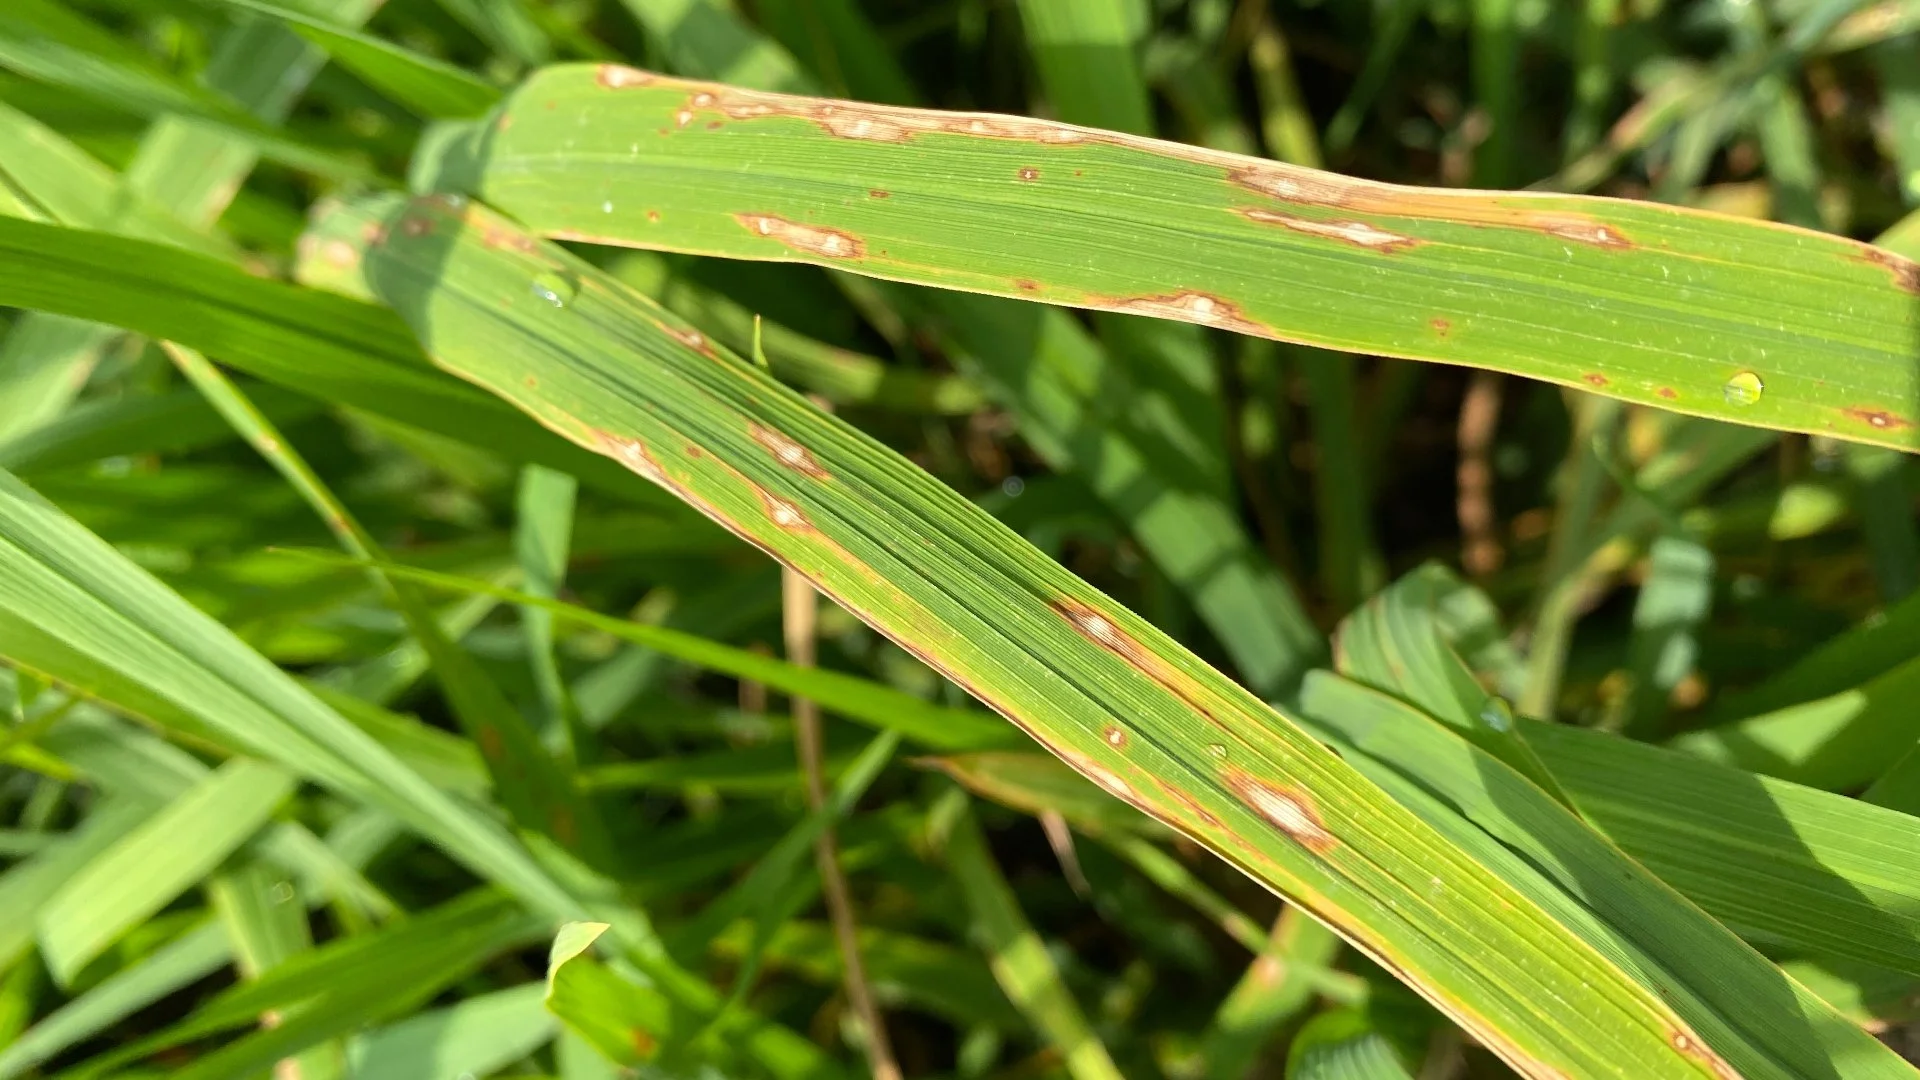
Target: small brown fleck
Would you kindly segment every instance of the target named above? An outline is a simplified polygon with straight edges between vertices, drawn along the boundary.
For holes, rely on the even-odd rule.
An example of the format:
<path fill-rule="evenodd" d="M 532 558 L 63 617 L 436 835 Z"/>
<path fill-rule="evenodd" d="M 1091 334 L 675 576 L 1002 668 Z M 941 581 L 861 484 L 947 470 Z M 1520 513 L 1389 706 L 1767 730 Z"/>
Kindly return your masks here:
<path fill-rule="evenodd" d="M 699 459 L 704 456 L 704 451 L 696 444 L 690 442 L 683 444 L 683 451 L 688 458 L 693 459 Z"/>
<path fill-rule="evenodd" d="M 1305 795 L 1292 789 L 1255 778 L 1235 767 L 1224 770 L 1224 778 L 1240 798 L 1277 829 L 1302 846 L 1316 853 L 1324 853 L 1338 845 L 1312 804 Z"/>
<path fill-rule="evenodd" d="M 655 77 L 651 73 L 624 65 L 612 64 L 600 64 L 596 72 L 596 83 L 602 87 L 610 89 L 619 89 L 647 85 L 653 82 Z"/>
<path fill-rule="evenodd" d="M 1863 422 L 1876 429 L 1883 430 L 1896 430 L 1914 427 L 1911 421 L 1882 410 L 1875 410 L 1859 407 L 1844 409 L 1844 414 L 1857 421 Z"/>
<path fill-rule="evenodd" d="M 1444 318 L 1434 318 L 1429 321 L 1429 324 L 1437 335 L 1442 338 L 1449 337 L 1452 327 L 1452 323 L 1448 320 Z"/>
<path fill-rule="evenodd" d="M 555 806 L 550 810 L 549 821 L 550 834 L 563 846 L 570 848 L 576 846 L 579 840 L 577 823 L 571 810 L 565 806 Z"/>
<path fill-rule="evenodd" d="M 1595 372 L 1590 372 L 1582 374 L 1582 380 L 1592 386 L 1597 387 L 1604 387 L 1610 384 L 1607 377 L 1602 374 Z"/>
<path fill-rule="evenodd" d="M 1668 400 L 1674 400 L 1678 398 L 1678 393 L 1674 388 L 1662 386 L 1656 391 L 1659 397 Z"/>
<path fill-rule="evenodd" d="M 1021 168 L 1018 173 L 1019 179 L 1023 181 L 1036 181 L 1039 177 L 1039 169 L 1030 166 Z"/>
<path fill-rule="evenodd" d="M 761 236 L 774 239 L 792 249 L 837 259 L 858 259 L 865 257 L 865 243 L 858 237 L 842 231 L 794 222 L 777 216 L 758 214 L 735 214 L 734 218 L 743 227 Z"/>
<path fill-rule="evenodd" d="M 1261 224 L 1281 226 L 1293 231 L 1322 238 L 1336 240 L 1367 250 L 1390 254 L 1423 244 L 1419 239 L 1383 230 L 1363 221 L 1332 221 L 1311 219 L 1259 208 L 1243 208 L 1238 212 L 1249 220 Z"/>
<path fill-rule="evenodd" d="M 889 198 L 891 193 L 882 189 L 870 189 L 868 193 L 870 198 L 879 199 L 884 199 Z"/>
<path fill-rule="evenodd" d="M 1014 279 L 1014 283 L 1017 288 L 1023 291 L 1036 291 L 1041 288 L 1038 282 L 1028 278 Z"/>
<path fill-rule="evenodd" d="M 720 121 L 710 121 L 705 126 L 707 130 L 717 130 L 725 127 L 724 122 Z"/>
<path fill-rule="evenodd" d="M 1129 736 L 1126 730 L 1117 725 L 1109 725 L 1104 729 L 1103 736 L 1108 745 L 1118 749 L 1123 749 L 1129 744 Z"/>
<path fill-rule="evenodd" d="M 650 209 L 646 213 L 647 221 L 656 223 L 659 222 L 661 217 L 659 211 Z"/>
<path fill-rule="evenodd" d="M 782 465 L 813 479 L 822 480 L 830 478 L 830 474 L 820 465 L 806 448 L 783 433 L 753 422 L 749 427 L 750 436 L 773 454 Z"/>
<path fill-rule="evenodd" d="M 523 378 L 523 384 L 530 388 L 538 387 L 538 380 L 536 376 L 532 375 L 528 375 Z"/>
<path fill-rule="evenodd" d="M 630 1041 L 635 1054 L 642 1059 L 651 1059 L 658 1050 L 658 1040 L 644 1029 L 635 1028 L 630 1031 Z"/>

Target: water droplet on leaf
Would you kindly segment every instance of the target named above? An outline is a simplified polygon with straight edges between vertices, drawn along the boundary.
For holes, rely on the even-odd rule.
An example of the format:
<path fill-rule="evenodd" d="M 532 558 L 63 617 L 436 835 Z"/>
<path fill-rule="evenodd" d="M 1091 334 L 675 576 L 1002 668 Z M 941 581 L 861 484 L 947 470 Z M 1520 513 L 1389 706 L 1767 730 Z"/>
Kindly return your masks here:
<path fill-rule="evenodd" d="M 602 202 L 601 209 L 603 213 L 612 213 L 614 206 L 612 200 Z"/>
<path fill-rule="evenodd" d="M 1512 731 L 1513 725 L 1513 715 L 1506 701 L 1499 696 L 1491 696 L 1483 705 L 1480 711 L 1480 719 L 1491 729 L 1500 732 Z"/>
<path fill-rule="evenodd" d="M 1229 752 L 1225 744 L 1213 743 L 1207 745 L 1207 753 L 1216 759 L 1220 759 L 1224 760 L 1228 755 Z"/>
<path fill-rule="evenodd" d="M 557 308 L 564 308 L 576 296 L 576 287 L 570 278 L 558 272 L 548 271 L 535 276 L 530 284 L 533 295 Z"/>
<path fill-rule="evenodd" d="M 1749 406 L 1759 402 L 1764 391 L 1764 382 L 1759 375 L 1751 371 L 1741 371 L 1729 378 L 1723 386 L 1723 397 L 1727 403 L 1737 406 Z"/>

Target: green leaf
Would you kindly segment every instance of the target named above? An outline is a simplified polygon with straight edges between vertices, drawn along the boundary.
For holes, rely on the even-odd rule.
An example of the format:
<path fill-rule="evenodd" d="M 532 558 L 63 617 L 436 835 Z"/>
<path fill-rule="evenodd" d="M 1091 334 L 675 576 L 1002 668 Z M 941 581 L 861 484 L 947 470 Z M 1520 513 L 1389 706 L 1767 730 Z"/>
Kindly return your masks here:
<path fill-rule="evenodd" d="M 1116 1080 L 1122 1076 L 1069 990 L 1047 948 L 1021 911 L 1017 899 L 988 848 L 980 827 L 963 802 L 947 824 L 945 847 L 946 860 L 966 900 L 976 936 L 1003 991 L 1063 1059 L 1066 1071 L 1077 1080 Z"/>
<path fill-rule="evenodd" d="M 356 248 L 368 283 L 408 317 L 437 361 L 504 396 L 579 442 L 624 462 L 803 573 L 823 592 L 1025 727 L 1081 772 L 1211 847 L 1350 935 L 1509 1060 L 1540 1074 L 1552 1068 L 1637 1077 L 1710 1076 L 1718 1065 L 1699 1027 L 1726 1030 L 1710 1013 L 1683 1019 L 1543 906 L 1551 897 L 1524 895 L 1375 787 L 1294 725 L 878 444 L 817 409 L 750 364 L 728 355 L 591 267 L 475 206 L 436 199 L 374 199 L 318 223 L 314 242 L 365 245 L 372 222 L 383 242 Z M 1606 1010 L 1615 1019 L 1596 1028 L 1586 1007 L 1560 1017 L 1535 1009 L 1545 986 L 1555 998 Z"/>
<path fill-rule="evenodd" d="M 1920 447 L 1912 404 L 1920 387 L 1907 347 L 1920 327 L 1915 263 L 1856 241 L 1657 205 L 1562 196 L 1401 189 L 1232 155 L 1033 121 L 785 97 L 605 66 L 547 68 L 508 97 L 501 114 L 445 159 L 438 183 L 477 194 L 545 235 L 741 258 L 806 261 L 879 277 L 1184 321 L 1333 348 L 1503 370 L 1689 414 L 1899 447 Z M 1150 229 L 1163 240 L 1114 257 L 1114 240 Z M 604 194 L 596 206 L 571 194 L 583 188 Z M 1664 328 L 1656 345 L 1643 328 Z M 1849 371 L 1845 386 L 1824 376 Z"/>
<path fill-rule="evenodd" d="M 470 997 L 450 1007 L 422 1012 L 397 1023 L 355 1037 L 347 1045 L 346 1058 L 350 1080 L 447 1080 L 490 1075 L 524 1058 L 551 1039 L 555 1028 L 552 1016 L 541 1006 L 545 990 L 539 982 Z"/>
<path fill-rule="evenodd" d="M 258 831 L 294 787 L 294 779 L 279 767 L 237 758 L 214 770 L 207 779 L 155 814 L 73 875 L 39 915 L 37 934 L 43 956 L 57 981 L 69 986 L 82 968 L 131 928 L 148 919 L 205 876 Z"/>
<path fill-rule="evenodd" d="M 225 6 L 278 19 L 294 32 L 324 50 L 335 61 L 392 100 L 426 119 L 467 118 L 485 111 L 499 99 L 499 91 L 464 70 L 402 48 L 378 38 L 262 0 L 216 0 Z"/>

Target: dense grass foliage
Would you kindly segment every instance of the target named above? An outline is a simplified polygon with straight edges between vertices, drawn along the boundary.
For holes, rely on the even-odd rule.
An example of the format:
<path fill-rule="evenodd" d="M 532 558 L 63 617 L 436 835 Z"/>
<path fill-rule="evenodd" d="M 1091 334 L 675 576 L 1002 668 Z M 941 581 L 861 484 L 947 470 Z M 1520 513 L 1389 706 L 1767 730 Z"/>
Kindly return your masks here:
<path fill-rule="evenodd" d="M 1887 0 L 0 0 L 0 1076 L 313 1080 L 675 1077 L 1409 1080 L 1914 1077 L 1920 1047 L 1920 543 L 1910 451 L 1920 444 L 1920 113 L 1920 2 Z"/>

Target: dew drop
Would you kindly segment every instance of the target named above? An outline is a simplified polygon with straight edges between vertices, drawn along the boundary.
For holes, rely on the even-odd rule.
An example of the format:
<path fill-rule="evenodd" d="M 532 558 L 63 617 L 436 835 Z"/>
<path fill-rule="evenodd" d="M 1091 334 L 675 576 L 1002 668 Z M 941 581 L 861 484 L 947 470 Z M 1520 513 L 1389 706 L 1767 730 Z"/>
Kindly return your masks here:
<path fill-rule="evenodd" d="M 1513 717 L 1510 707 L 1503 698 L 1496 696 L 1487 698 L 1480 711 L 1480 719 L 1492 730 L 1505 733 L 1513 729 Z"/>
<path fill-rule="evenodd" d="M 1753 405 L 1760 400 L 1764 391 L 1763 379 L 1756 372 L 1742 370 L 1731 377 L 1723 384 L 1723 398 L 1729 404 L 1743 407 Z"/>
<path fill-rule="evenodd" d="M 1016 476 L 1008 476 L 1002 483 L 1001 488 L 1004 494 L 1010 497 L 1017 497 L 1022 494 L 1025 488 L 1024 480 Z"/>
<path fill-rule="evenodd" d="M 614 208 L 611 200 L 602 202 L 601 209 L 603 213 L 612 213 Z"/>
<path fill-rule="evenodd" d="M 558 272 L 548 271 L 535 276 L 531 283 L 531 291 L 533 295 L 557 308 L 563 308 L 576 296 L 576 287 L 568 277 Z"/>
<path fill-rule="evenodd" d="M 283 904 L 291 902 L 295 896 L 294 888 L 290 883 L 283 881 L 275 884 L 271 890 L 271 897 L 274 903 Z"/>
<path fill-rule="evenodd" d="M 1227 758 L 1229 753 L 1228 748 L 1223 744 L 1217 743 L 1207 744 L 1207 751 L 1209 755 L 1216 759 L 1223 760 Z"/>

